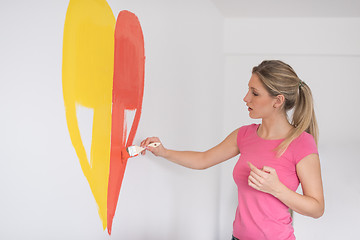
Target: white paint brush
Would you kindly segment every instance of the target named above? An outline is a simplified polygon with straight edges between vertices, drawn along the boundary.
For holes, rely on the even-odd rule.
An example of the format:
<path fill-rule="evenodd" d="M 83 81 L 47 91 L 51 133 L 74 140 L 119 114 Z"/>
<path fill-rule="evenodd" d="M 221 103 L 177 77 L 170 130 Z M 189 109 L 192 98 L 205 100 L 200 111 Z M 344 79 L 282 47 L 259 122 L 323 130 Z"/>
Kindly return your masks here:
<path fill-rule="evenodd" d="M 134 145 L 135 146 L 131 146 L 127 148 L 126 149 L 126 150 L 130 157 L 134 157 L 141 153 L 142 151 L 146 149 L 146 148 L 141 147 Z M 150 144 L 147 146 L 153 147 L 157 147 L 162 144 L 159 142 L 155 142 Z"/>

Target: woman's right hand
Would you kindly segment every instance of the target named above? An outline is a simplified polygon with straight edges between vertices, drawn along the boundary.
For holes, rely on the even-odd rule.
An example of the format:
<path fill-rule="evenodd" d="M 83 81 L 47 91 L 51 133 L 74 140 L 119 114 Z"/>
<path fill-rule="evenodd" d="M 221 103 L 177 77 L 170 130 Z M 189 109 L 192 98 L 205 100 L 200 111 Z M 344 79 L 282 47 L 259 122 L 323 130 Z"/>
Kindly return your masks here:
<path fill-rule="evenodd" d="M 167 149 L 161 144 L 157 147 L 149 147 L 148 145 L 155 142 L 161 142 L 158 137 L 153 137 L 147 138 L 141 142 L 141 147 L 146 148 L 142 153 L 143 156 L 148 149 L 151 152 L 156 156 L 162 157 L 170 161 L 188 168 L 195 169 L 205 169 L 220 163 L 233 157 L 239 154 L 239 149 L 237 143 L 237 139 L 238 129 L 230 134 L 225 140 L 216 146 L 204 152 L 194 151 L 179 151 Z"/>
<path fill-rule="evenodd" d="M 160 140 L 158 137 L 149 137 L 142 141 L 140 146 L 146 149 L 140 153 L 143 155 L 145 155 L 147 150 L 151 152 L 156 156 L 164 157 L 167 150 L 163 145 Z M 161 143 L 158 147 L 153 147 L 147 146 L 150 144 L 155 142 L 157 142 Z"/>

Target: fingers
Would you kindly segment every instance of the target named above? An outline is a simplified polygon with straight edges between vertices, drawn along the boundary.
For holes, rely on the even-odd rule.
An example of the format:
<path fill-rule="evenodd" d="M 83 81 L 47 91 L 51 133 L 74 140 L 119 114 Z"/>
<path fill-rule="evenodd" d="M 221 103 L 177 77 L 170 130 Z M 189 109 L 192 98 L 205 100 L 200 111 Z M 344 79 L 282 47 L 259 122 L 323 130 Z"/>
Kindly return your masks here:
<path fill-rule="evenodd" d="M 248 164 L 250 168 L 250 172 L 248 178 L 248 185 L 253 188 L 257 190 L 271 194 L 272 194 L 277 191 L 280 182 L 275 169 L 271 167 L 265 166 L 261 168 L 263 169 L 259 169 L 249 162 L 248 163 Z"/>
<path fill-rule="evenodd" d="M 257 185 L 253 182 L 252 181 L 249 175 L 248 181 L 248 185 L 253 188 L 260 191 L 260 188 L 257 186 L 259 185 Z"/>
<path fill-rule="evenodd" d="M 255 166 L 249 162 L 247 162 L 251 170 L 251 172 L 253 172 L 259 176 L 264 177 L 266 177 L 266 173 L 263 171 L 259 169 Z"/>
<path fill-rule="evenodd" d="M 141 147 L 146 147 L 150 144 L 154 142 L 160 142 L 159 138 L 157 137 L 151 137 L 147 138 L 141 142 Z"/>
<path fill-rule="evenodd" d="M 145 140 L 144 140 L 140 143 L 140 147 L 141 147 L 145 148 L 144 143 L 145 145 Z M 141 155 L 145 155 L 146 154 L 146 150 L 143 150 L 141 153 Z"/>
<path fill-rule="evenodd" d="M 257 188 L 259 191 L 259 186 L 263 185 L 262 184 L 257 178 L 251 175 L 249 175 L 248 180 L 249 185 L 251 186 L 250 183 L 254 186 L 252 187 L 256 186 L 256 190 Z"/>
<path fill-rule="evenodd" d="M 253 188 L 257 190 L 260 190 L 260 188 L 262 180 L 261 174 L 261 170 L 257 168 L 252 164 L 249 162 L 247 162 L 249 166 L 251 171 L 250 172 L 248 179 L 248 185 Z"/>
<path fill-rule="evenodd" d="M 252 171 L 250 171 L 249 178 L 252 182 L 259 186 L 263 184 L 263 182 L 264 178 L 261 176 L 260 176 L 254 172 Z"/>
<path fill-rule="evenodd" d="M 140 145 L 140 147 L 145 148 L 146 148 L 146 145 L 145 144 L 147 139 L 146 139 L 142 141 Z M 142 151 L 141 154 L 144 155 L 146 154 L 146 149 Z"/>
<path fill-rule="evenodd" d="M 151 137 L 147 138 L 141 142 L 140 146 L 146 149 L 141 152 L 142 155 L 145 155 L 146 151 L 147 150 L 151 151 L 153 153 L 156 148 L 149 147 L 148 145 L 154 142 L 159 142 L 161 143 L 160 139 L 157 137 Z M 162 146 L 158 146 L 157 148 L 161 147 Z"/>
<path fill-rule="evenodd" d="M 262 169 L 262 171 L 269 173 L 274 173 L 275 171 L 275 169 L 267 166 L 264 166 Z"/>

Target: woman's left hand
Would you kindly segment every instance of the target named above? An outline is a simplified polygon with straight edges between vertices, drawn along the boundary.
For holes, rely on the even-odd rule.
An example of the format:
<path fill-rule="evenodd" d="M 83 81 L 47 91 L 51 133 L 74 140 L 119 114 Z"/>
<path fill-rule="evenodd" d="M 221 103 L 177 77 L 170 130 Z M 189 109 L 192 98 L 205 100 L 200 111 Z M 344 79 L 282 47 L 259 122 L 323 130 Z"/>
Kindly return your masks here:
<path fill-rule="evenodd" d="M 284 186 L 280 181 L 277 174 L 275 169 L 267 166 L 265 166 L 261 169 L 259 169 L 249 162 L 248 163 L 248 164 L 251 170 L 248 179 L 248 185 L 255 189 L 275 196 L 278 192 L 279 193 Z"/>

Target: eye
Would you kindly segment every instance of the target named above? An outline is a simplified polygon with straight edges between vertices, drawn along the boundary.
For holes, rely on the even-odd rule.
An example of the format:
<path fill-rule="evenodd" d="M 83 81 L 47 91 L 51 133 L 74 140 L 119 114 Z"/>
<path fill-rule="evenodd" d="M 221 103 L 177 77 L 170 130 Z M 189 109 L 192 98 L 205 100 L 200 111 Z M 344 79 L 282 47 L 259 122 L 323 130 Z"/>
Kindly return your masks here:
<path fill-rule="evenodd" d="M 257 96 L 259 95 L 255 92 L 253 92 L 251 93 L 255 96 Z"/>

